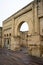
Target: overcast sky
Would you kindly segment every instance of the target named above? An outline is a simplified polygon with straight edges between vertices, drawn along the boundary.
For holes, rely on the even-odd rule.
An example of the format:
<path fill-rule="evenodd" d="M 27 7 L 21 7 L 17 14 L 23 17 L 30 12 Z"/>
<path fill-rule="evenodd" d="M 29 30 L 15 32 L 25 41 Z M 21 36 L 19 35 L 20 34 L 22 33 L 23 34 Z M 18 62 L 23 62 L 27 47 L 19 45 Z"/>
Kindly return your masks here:
<path fill-rule="evenodd" d="M 32 1 L 34 0 L 0 0 L 0 26 L 2 26 L 2 21 L 3 21 L 10 16 L 22 8 L 28 4 Z"/>

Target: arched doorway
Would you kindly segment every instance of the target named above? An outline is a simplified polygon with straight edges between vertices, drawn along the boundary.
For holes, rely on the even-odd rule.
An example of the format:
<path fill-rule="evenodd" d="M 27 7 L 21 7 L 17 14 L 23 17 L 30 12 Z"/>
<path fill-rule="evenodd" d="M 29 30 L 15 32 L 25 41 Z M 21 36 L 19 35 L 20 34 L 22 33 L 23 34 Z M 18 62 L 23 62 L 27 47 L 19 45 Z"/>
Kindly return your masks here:
<path fill-rule="evenodd" d="M 22 50 L 25 54 L 27 52 L 28 44 L 28 37 L 27 36 L 29 31 L 29 27 L 26 21 L 23 21 L 23 22 L 19 24 L 18 29 L 19 42 L 20 46 L 20 50 Z"/>
<path fill-rule="evenodd" d="M 27 23 L 28 22 L 24 22 L 20 27 L 20 31 L 18 32 L 20 32 L 21 42 L 21 46 L 25 46 L 26 48 L 27 44 L 27 37 L 29 29 L 29 27 Z"/>
<path fill-rule="evenodd" d="M 29 31 L 29 27 L 27 23 L 28 22 L 25 22 L 21 25 L 20 30 L 22 32 Z"/>

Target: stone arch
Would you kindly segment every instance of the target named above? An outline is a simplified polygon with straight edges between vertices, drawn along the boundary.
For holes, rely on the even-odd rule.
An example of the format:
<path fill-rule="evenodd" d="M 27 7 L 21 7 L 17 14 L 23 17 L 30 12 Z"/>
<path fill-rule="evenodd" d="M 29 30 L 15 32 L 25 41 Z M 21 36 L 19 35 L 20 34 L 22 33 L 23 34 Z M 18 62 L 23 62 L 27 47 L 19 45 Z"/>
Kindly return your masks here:
<path fill-rule="evenodd" d="M 26 21 L 21 25 L 20 29 L 20 33 L 21 32 L 29 31 L 29 27 L 27 22 Z"/>
<path fill-rule="evenodd" d="M 22 21 L 18 26 L 17 31 L 19 36 L 20 29 L 23 23 L 25 23 L 25 21 Z M 29 30 L 29 24 L 28 26 L 28 32 Z M 27 21 L 26 23 L 28 24 Z"/>
<path fill-rule="evenodd" d="M 25 22 L 28 24 L 29 28 L 28 34 L 32 34 L 33 32 L 33 21 L 31 19 L 27 19 L 27 20 L 22 21 L 24 20 L 20 21 L 19 20 L 15 28 L 15 34 L 16 36 L 19 35 L 19 31 L 22 24 Z"/>

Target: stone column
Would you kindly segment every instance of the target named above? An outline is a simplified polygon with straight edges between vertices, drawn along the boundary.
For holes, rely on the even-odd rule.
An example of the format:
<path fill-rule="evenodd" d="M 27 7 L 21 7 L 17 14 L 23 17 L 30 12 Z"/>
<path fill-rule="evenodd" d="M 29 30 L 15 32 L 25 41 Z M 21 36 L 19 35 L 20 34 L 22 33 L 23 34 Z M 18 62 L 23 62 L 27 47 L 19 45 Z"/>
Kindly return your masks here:
<path fill-rule="evenodd" d="M 35 28 L 35 23 L 34 18 L 35 14 L 34 7 L 34 2 L 32 6 L 32 10 L 33 20 L 33 34 L 34 36 Z"/>
<path fill-rule="evenodd" d="M 14 25 L 15 27 L 14 22 L 14 18 L 12 18 L 12 26 L 11 37 L 11 43 L 10 44 L 11 48 L 10 46 L 11 50 L 14 50 Z"/>
<path fill-rule="evenodd" d="M 14 30 L 15 22 L 14 18 L 12 18 L 12 36 L 14 36 Z"/>
<path fill-rule="evenodd" d="M 11 37 L 11 46 L 10 44 L 11 48 L 10 46 L 11 50 L 14 50 L 14 39 L 15 38 Z"/>
<path fill-rule="evenodd" d="M 34 15 L 35 27 L 35 33 L 38 34 L 39 34 L 39 24 L 38 15 L 37 4 L 35 4 L 35 8 L 34 9 L 35 13 L 34 14 L 36 15 Z"/>
<path fill-rule="evenodd" d="M 16 50 L 20 50 L 20 38 L 18 37 L 14 37 L 14 48 L 15 52 Z"/>

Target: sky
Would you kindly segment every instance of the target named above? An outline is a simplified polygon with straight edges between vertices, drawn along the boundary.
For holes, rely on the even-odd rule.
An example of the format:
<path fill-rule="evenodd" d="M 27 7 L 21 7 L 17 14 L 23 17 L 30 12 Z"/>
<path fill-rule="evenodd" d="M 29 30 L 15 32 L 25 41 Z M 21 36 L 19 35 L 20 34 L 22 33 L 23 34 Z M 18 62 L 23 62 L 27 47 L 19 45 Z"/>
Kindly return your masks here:
<path fill-rule="evenodd" d="M 20 30 L 20 31 L 24 32 L 25 31 L 29 31 L 29 27 L 27 23 L 28 22 L 25 22 L 21 25 Z"/>
<path fill-rule="evenodd" d="M 28 4 L 32 1 L 34 0 L 0 0 L 0 26 L 2 26 L 3 21 L 10 16 L 22 8 Z"/>

